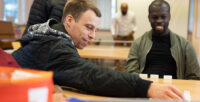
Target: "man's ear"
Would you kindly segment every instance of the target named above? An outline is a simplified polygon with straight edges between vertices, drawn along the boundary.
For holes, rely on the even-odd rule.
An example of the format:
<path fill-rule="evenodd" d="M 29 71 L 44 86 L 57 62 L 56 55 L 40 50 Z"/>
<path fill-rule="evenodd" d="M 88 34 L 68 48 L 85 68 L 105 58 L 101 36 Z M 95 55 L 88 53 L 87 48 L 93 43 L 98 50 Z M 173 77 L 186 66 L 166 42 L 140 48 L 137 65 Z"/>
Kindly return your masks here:
<path fill-rule="evenodd" d="M 72 15 L 67 15 L 65 19 L 66 24 L 70 29 L 70 27 L 74 21 L 73 22 L 74 19 Z"/>

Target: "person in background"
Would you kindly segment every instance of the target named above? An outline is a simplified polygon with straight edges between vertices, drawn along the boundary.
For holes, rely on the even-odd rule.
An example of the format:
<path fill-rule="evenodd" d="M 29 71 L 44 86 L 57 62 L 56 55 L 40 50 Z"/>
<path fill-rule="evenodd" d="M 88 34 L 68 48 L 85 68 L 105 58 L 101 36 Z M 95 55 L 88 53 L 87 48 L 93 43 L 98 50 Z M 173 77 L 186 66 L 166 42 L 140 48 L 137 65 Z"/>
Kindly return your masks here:
<path fill-rule="evenodd" d="M 124 3 L 121 3 L 121 11 L 116 13 L 116 16 L 113 18 L 111 26 L 111 32 L 113 36 L 113 38 L 115 42 L 115 46 L 131 46 L 131 43 L 134 39 L 133 33 L 134 34 L 136 30 L 136 21 L 135 14 L 129 10 L 128 9 L 128 4 L 126 2 L 122 2 Z M 116 67 L 116 69 L 120 70 L 124 70 L 125 69 L 124 65 L 125 61 L 117 60 L 116 61 L 115 59 L 114 64 Z M 116 42 L 119 41 L 130 41 L 129 43 L 121 42 Z"/>
<path fill-rule="evenodd" d="M 20 68 L 20 67 L 13 57 L 2 49 L 1 47 L 0 50 L 0 66 L 12 67 L 16 67 Z"/>
<path fill-rule="evenodd" d="M 133 41 L 134 39 L 133 33 L 134 35 L 136 28 L 136 19 L 134 13 L 130 11 L 128 11 L 128 4 L 124 2 L 121 5 L 121 12 L 118 12 L 114 18 L 113 19 L 111 27 L 111 32 L 113 36 L 113 39 L 116 40 L 129 41 Z M 116 41 L 115 45 L 122 45 L 125 43 L 117 43 Z M 132 45 L 130 44 L 132 43 L 127 43 L 128 46 Z"/>
<path fill-rule="evenodd" d="M 68 0 L 34 0 L 30 10 L 29 17 L 27 22 L 25 31 L 24 31 L 23 35 L 26 34 L 27 31 L 30 26 L 35 24 L 47 22 L 48 19 L 53 18 L 60 22 L 61 22 L 62 15 L 63 9 L 67 1 Z"/>
<path fill-rule="evenodd" d="M 178 89 L 171 85 L 166 85 L 154 83 L 150 81 L 145 80 L 141 79 L 138 75 L 133 75 L 129 73 L 114 70 L 95 65 L 87 60 L 80 57 L 76 48 L 82 49 L 88 45 L 95 36 L 95 32 L 100 22 L 101 13 L 98 8 L 94 5 L 92 1 L 88 0 L 69 0 L 64 8 L 62 23 L 60 23 L 54 19 L 49 19 L 46 23 L 34 25 L 29 28 L 27 34 L 23 36 L 21 41 L 22 47 L 15 51 L 12 55 L 16 60 L 21 67 L 26 68 L 36 69 L 43 70 L 50 70 L 54 72 L 54 83 L 62 86 L 66 86 L 75 88 L 84 91 L 98 95 L 117 97 L 149 97 L 155 99 L 183 99 L 183 95 Z"/>
<path fill-rule="evenodd" d="M 140 74 L 138 73 L 154 74 L 158 74 L 161 79 L 165 75 L 171 75 L 174 79 L 178 78 L 179 79 L 200 79 L 200 70 L 196 54 L 194 49 L 192 45 L 189 41 L 182 37 L 169 30 L 168 27 L 171 16 L 170 15 L 170 6 L 167 1 L 161 0 L 155 0 L 150 4 L 149 9 L 149 16 L 148 16 L 152 29 L 152 30 L 147 32 L 142 36 L 133 42 L 127 60 L 126 71 L 130 73 Z"/>

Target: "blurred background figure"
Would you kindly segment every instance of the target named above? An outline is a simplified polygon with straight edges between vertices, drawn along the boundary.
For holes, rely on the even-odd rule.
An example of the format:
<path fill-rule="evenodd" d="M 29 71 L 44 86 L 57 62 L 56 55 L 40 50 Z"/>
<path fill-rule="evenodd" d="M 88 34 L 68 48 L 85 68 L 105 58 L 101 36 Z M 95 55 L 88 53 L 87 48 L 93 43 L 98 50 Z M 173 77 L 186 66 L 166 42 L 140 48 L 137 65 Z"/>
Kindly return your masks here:
<path fill-rule="evenodd" d="M 26 34 L 27 30 L 28 30 L 29 26 L 40 23 L 43 23 L 47 21 L 48 19 L 53 18 L 60 22 L 61 22 L 62 12 L 63 14 L 63 9 L 67 0 L 34 0 L 30 10 L 29 17 L 27 22 L 25 31 L 23 35 Z"/>
<path fill-rule="evenodd" d="M 128 4 L 124 2 L 121 5 L 121 12 L 118 12 L 114 18 L 112 22 L 111 28 L 111 32 L 113 36 L 113 39 L 116 40 L 128 41 L 129 40 L 134 40 L 134 39 L 133 35 L 136 29 L 136 19 L 134 13 L 130 11 L 128 11 Z M 115 41 L 115 45 L 125 45 L 122 43 L 116 43 Z M 126 44 L 126 45 L 130 46 L 131 44 L 130 43 Z"/>

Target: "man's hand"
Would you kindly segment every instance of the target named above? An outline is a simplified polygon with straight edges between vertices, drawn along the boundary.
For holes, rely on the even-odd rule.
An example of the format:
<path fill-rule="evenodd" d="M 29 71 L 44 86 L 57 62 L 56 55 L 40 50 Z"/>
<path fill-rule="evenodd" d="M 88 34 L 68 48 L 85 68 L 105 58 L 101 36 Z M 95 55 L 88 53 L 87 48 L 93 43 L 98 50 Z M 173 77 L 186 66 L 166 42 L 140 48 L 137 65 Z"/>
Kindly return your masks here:
<path fill-rule="evenodd" d="M 118 40 L 119 39 L 117 35 L 113 35 L 113 39 L 116 40 Z"/>
<path fill-rule="evenodd" d="M 61 93 L 54 93 L 53 96 L 53 102 L 66 102 L 67 98 Z"/>
<path fill-rule="evenodd" d="M 134 32 L 135 31 L 131 31 L 129 34 L 129 36 L 133 36 Z"/>
<path fill-rule="evenodd" d="M 153 99 L 157 99 L 172 100 L 182 100 L 184 99 L 183 96 L 182 92 L 175 87 L 176 86 L 170 85 L 160 84 L 152 83 L 150 86 L 150 87 L 147 94 L 148 96 L 149 97 Z"/>
<path fill-rule="evenodd" d="M 134 31 L 131 31 L 128 36 L 129 36 L 129 39 L 127 40 L 134 40 L 134 36 L 132 35 L 134 35 Z"/>

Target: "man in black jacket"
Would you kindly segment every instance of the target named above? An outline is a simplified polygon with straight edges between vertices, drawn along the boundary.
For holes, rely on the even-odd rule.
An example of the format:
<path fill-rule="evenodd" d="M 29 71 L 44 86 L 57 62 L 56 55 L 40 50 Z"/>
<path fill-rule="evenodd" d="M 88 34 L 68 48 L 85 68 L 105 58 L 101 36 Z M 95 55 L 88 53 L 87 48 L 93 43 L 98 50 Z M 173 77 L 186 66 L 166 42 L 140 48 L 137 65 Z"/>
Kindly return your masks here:
<path fill-rule="evenodd" d="M 62 20 L 62 24 L 53 19 L 48 20 L 46 23 L 41 24 L 37 24 L 30 27 L 26 35 L 21 39 L 22 47 L 16 51 L 12 55 L 22 67 L 43 70 L 50 70 L 54 72 L 54 80 L 55 84 L 64 86 L 68 86 L 99 95 L 119 97 L 148 97 L 156 99 L 183 99 L 183 96 L 181 92 L 173 86 L 169 85 L 163 85 L 149 82 L 151 81 L 142 80 L 139 76 L 130 74 L 125 72 L 115 71 L 111 69 L 97 66 L 88 61 L 81 58 L 78 53 L 76 47 L 81 49 L 88 45 L 95 36 L 95 32 L 100 22 L 101 13 L 97 7 L 89 0 L 70 0 L 66 5 L 64 9 Z"/>

